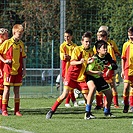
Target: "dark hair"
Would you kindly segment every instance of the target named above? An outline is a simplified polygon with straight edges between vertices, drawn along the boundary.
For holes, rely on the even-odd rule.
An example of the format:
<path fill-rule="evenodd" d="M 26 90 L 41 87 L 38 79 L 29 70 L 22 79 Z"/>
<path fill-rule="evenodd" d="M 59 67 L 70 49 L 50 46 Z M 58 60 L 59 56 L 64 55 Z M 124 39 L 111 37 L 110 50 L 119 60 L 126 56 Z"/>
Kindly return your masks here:
<path fill-rule="evenodd" d="M 82 37 L 82 41 L 85 37 L 90 38 L 92 37 L 92 33 L 89 31 L 87 32 L 85 32 Z"/>
<path fill-rule="evenodd" d="M 97 34 L 98 35 L 100 35 L 102 37 L 108 36 L 108 33 L 104 30 L 100 30 L 102 31 L 98 31 Z"/>
<path fill-rule="evenodd" d="M 64 32 L 70 34 L 72 37 L 73 33 L 71 29 L 70 29 L 68 29 Z"/>
<path fill-rule="evenodd" d="M 100 40 L 98 41 L 94 44 L 96 48 L 96 50 L 100 49 L 102 45 L 105 45 L 103 46 L 107 48 L 107 44 L 108 46 L 107 42 L 104 41 L 104 40 Z"/>
<path fill-rule="evenodd" d="M 133 27 L 130 27 L 128 30 L 129 33 L 133 32 Z"/>

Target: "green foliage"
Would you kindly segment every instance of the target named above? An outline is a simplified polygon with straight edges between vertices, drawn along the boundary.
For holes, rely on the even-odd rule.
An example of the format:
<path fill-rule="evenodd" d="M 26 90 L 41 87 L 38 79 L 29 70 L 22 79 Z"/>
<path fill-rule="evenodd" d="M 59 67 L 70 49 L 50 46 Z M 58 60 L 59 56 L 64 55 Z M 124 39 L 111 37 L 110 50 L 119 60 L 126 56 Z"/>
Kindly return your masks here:
<path fill-rule="evenodd" d="M 25 33 L 23 39 L 27 48 L 27 52 L 31 51 L 31 53 L 27 53 L 28 56 L 27 61 L 27 67 L 51 67 L 46 65 L 51 62 L 51 59 L 46 60 L 45 54 L 50 57 L 51 55 L 51 51 L 47 52 L 49 46 L 45 44 L 50 43 L 54 40 L 54 67 L 59 67 L 60 61 L 59 62 L 60 28 L 60 1 L 58 0 L 29 0 L 11 0 L 13 1 L 2 0 L 0 3 L 0 26 L 8 28 L 10 32 L 11 37 L 11 30 L 12 26 L 16 23 L 22 23 L 25 28 Z M 93 34 L 93 42 L 97 41 L 96 40 L 96 36 L 97 30 L 101 25 L 108 25 L 110 33 L 110 38 L 113 38 L 116 42 L 121 51 L 123 43 L 127 40 L 127 29 L 133 25 L 133 1 L 131 0 L 123 1 L 125 0 L 104 0 L 100 1 L 82 0 L 73 0 L 71 1 L 66 1 L 66 28 L 71 28 L 74 33 L 74 42 L 80 45 L 80 42 L 82 34 L 87 31 L 91 31 Z M 34 58 L 38 59 L 31 59 L 30 54 Z M 39 62 L 44 64 L 35 64 Z"/>

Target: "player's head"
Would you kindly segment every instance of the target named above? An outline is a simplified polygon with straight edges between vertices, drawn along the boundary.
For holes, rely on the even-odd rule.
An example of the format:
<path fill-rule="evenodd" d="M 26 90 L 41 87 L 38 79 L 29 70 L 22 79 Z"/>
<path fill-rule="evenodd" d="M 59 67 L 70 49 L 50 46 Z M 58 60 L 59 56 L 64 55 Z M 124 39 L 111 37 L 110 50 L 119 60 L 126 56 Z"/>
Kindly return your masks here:
<path fill-rule="evenodd" d="M 90 47 L 92 40 L 92 33 L 90 32 L 85 32 L 82 37 L 81 42 L 85 49 L 88 49 Z"/>
<path fill-rule="evenodd" d="M 71 29 L 67 29 L 64 34 L 64 40 L 68 43 L 70 43 L 71 42 L 73 33 Z"/>
<path fill-rule="evenodd" d="M 108 28 L 109 30 L 108 26 L 100 26 L 100 29 L 99 27 L 98 32 L 103 30 L 107 32 L 107 35 L 109 35 L 109 33 Z"/>
<path fill-rule="evenodd" d="M 133 40 L 133 27 L 130 27 L 128 30 L 128 37 L 132 42 Z"/>
<path fill-rule="evenodd" d="M 104 30 L 100 30 L 102 31 L 98 31 L 97 34 L 97 40 L 102 40 L 107 41 L 107 37 L 108 39 L 107 35 L 108 36 L 106 31 Z"/>
<path fill-rule="evenodd" d="M 15 24 L 12 29 L 12 34 L 13 32 L 14 39 L 19 40 L 20 40 L 23 34 L 24 30 L 23 26 L 20 24 Z"/>
<path fill-rule="evenodd" d="M 104 41 L 104 40 L 100 40 L 96 42 L 95 45 L 97 53 L 100 54 L 105 55 L 107 52 L 107 44 L 108 46 L 107 42 Z"/>
<path fill-rule="evenodd" d="M 8 39 L 8 30 L 4 28 L 0 28 L 0 44 L 4 42 L 4 41 Z"/>

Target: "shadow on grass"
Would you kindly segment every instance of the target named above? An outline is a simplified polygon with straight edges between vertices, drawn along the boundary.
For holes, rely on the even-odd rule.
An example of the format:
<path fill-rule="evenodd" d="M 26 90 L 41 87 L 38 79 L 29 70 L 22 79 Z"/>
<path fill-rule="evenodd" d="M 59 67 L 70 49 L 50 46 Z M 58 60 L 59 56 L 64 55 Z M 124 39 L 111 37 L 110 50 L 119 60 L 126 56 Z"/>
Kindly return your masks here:
<path fill-rule="evenodd" d="M 69 108 L 61 107 L 57 109 L 54 116 L 58 117 L 58 119 L 62 118 L 61 114 L 62 115 L 64 115 L 63 118 L 64 119 L 83 119 L 85 111 L 85 110 L 84 106 L 79 106 L 81 107 L 75 107 Z M 117 117 L 106 117 L 103 115 L 101 114 L 103 114 L 103 110 L 97 110 L 99 111 L 93 110 L 92 111 L 93 113 L 96 117 L 96 119 L 125 119 L 123 118 L 128 119 L 132 119 L 133 117 L 133 113 L 129 113 L 123 114 L 121 111 L 121 110 L 112 109 L 113 114 Z M 51 108 L 40 108 L 36 109 L 20 109 L 21 113 L 24 115 L 46 115 L 46 114 L 49 110 Z M 10 110 L 9 113 L 9 115 L 13 113 L 14 112 Z M 65 115 L 65 114 L 69 114 L 70 115 Z M 77 115 L 80 114 L 82 115 Z M 75 116 L 76 114 L 76 118 Z"/>

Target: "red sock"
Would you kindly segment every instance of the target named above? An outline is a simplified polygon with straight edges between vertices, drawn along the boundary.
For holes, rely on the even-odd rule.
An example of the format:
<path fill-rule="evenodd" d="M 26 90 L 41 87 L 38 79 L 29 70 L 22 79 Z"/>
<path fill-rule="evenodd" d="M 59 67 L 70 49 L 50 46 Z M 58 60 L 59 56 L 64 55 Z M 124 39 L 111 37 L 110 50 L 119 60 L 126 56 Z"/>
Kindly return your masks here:
<path fill-rule="evenodd" d="M 7 111 L 8 100 L 6 99 L 3 100 L 2 98 L 2 112 L 5 111 Z"/>
<path fill-rule="evenodd" d="M 17 111 L 18 113 L 20 106 L 20 98 L 15 98 L 14 101 L 15 106 L 14 110 L 14 114 L 16 114 Z"/>
<path fill-rule="evenodd" d="M 133 107 L 133 90 L 131 90 L 129 95 L 130 107 Z"/>
<path fill-rule="evenodd" d="M 124 105 L 129 105 L 129 100 L 128 102 L 129 96 L 127 96 L 123 95 Z"/>
<path fill-rule="evenodd" d="M 68 93 L 68 96 L 66 98 L 65 104 L 69 104 L 70 100 L 70 93 Z"/>
<path fill-rule="evenodd" d="M 55 102 L 51 109 L 53 109 L 51 110 L 55 112 L 57 108 L 63 101 L 62 99 L 61 101 L 59 97 Z"/>
<path fill-rule="evenodd" d="M 119 105 L 118 100 L 118 95 L 116 91 L 114 94 L 113 92 L 113 99 L 114 105 L 118 105 L 117 106 Z"/>
<path fill-rule="evenodd" d="M 2 95 L 0 95 L 0 110 L 2 110 Z"/>
<path fill-rule="evenodd" d="M 74 95 L 74 92 L 70 92 L 70 97 L 73 103 L 77 100 L 76 99 Z"/>
<path fill-rule="evenodd" d="M 104 108 L 105 106 L 106 100 L 106 96 L 104 94 L 103 100 L 104 98 Z"/>
<path fill-rule="evenodd" d="M 102 107 L 103 105 L 103 94 L 102 93 L 98 93 L 97 91 L 96 96 L 96 102 L 97 106 L 98 106 Z"/>

